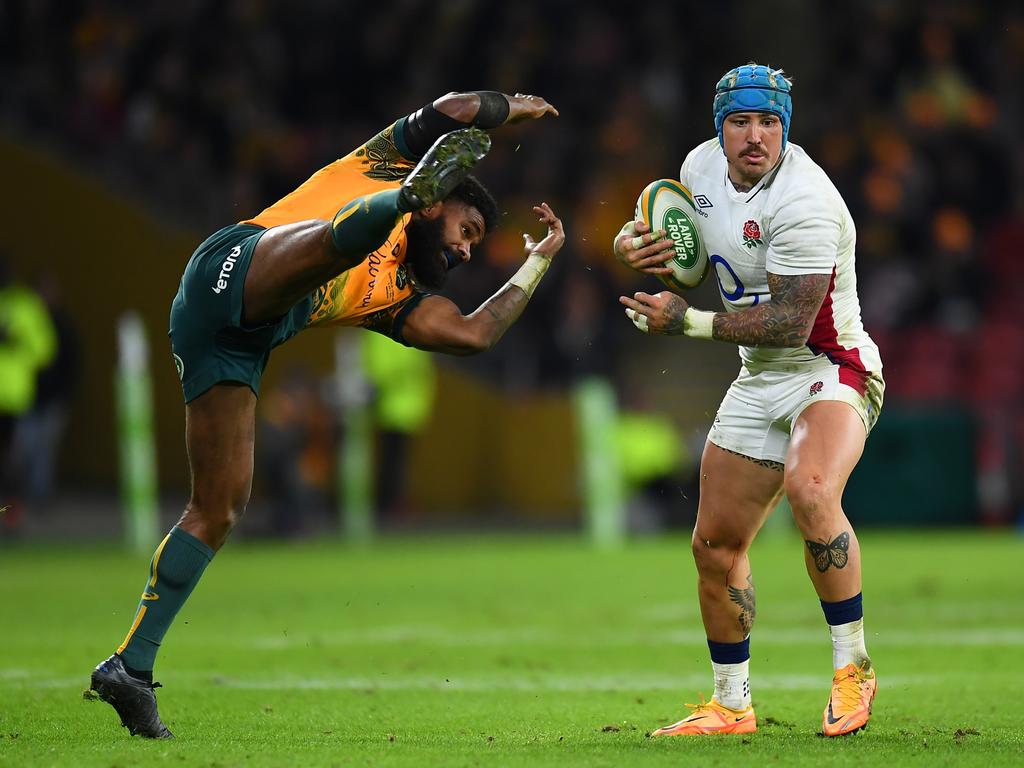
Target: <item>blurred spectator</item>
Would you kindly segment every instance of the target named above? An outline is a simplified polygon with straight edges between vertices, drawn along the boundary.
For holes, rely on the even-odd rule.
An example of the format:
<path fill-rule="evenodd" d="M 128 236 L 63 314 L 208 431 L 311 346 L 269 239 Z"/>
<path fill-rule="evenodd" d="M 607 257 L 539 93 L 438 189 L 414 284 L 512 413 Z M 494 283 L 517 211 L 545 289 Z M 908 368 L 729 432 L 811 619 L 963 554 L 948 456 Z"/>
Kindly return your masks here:
<path fill-rule="evenodd" d="M 329 516 L 335 458 L 336 430 L 335 414 L 322 395 L 319 382 L 304 368 L 296 366 L 288 370 L 279 386 L 264 392 L 259 401 L 260 431 L 256 473 L 271 507 L 271 532 L 276 536 L 293 537 L 306 533 L 315 526 L 320 527 Z"/>
<path fill-rule="evenodd" d="M 618 462 L 627 491 L 631 530 L 656 531 L 668 527 L 691 527 L 696 519 L 696 465 L 668 415 L 647 411 L 633 410 L 620 412 L 616 425 L 615 434 Z"/>
<path fill-rule="evenodd" d="M 25 501 L 33 507 L 46 505 L 51 499 L 54 491 L 54 481 L 60 443 L 67 421 L 70 402 L 78 379 L 80 360 L 80 347 L 73 321 L 63 305 L 61 288 L 54 274 L 48 273 L 38 281 L 36 288 L 48 311 L 56 334 L 56 353 L 50 362 L 37 372 L 35 403 L 18 421 L 15 431 L 13 452 L 15 464 L 23 481 Z"/>
<path fill-rule="evenodd" d="M 424 427 L 430 417 L 434 401 L 436 380 L 433 358 L 429 353 L 399 344 L 382 334 L 365 334 L 360 342 L 365 376 L 373 391 L 372 405 L 377 433 L 377 446 L 375 460 L 376 509 L 379 523 L 399 522 L 412 513 L 406 491 L 408 483 L 410 442 L 412 437 Z"/>
<path fill-rule="evenodd" d="M 932 251 L 933 262 L 929 269 L 927 304 L 933 308 L 933 322 L 950 330 L 965 333 L 978 326 L 983 306 L 985 280 L 978 267 L 980 260 L 975 241 L 974 228 L 965 211 L 957 207 L 947 206 L 937 211 L 931 219 Z"/>
<path fill-rule="evenodd" d="M 5 508 L 0 524 L 2 529 L 15 530 L 20 522 L 19 496 L 24 488 L 14 459 L 13 442 L 17 420 L 31 409 L 35 400 L 37 372 L 52 359 L 56 351 L 56 334 L 45 304 L 35 292 L 14 282 L 4 256 L 0 253 L 0 508 Z"/>

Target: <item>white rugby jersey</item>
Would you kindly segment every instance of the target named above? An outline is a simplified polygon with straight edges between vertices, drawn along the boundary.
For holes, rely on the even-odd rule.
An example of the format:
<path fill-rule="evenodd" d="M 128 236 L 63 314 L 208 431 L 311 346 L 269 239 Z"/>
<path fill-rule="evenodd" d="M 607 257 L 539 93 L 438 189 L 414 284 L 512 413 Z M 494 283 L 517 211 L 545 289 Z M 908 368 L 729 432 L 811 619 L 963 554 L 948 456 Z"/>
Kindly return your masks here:
<path fill-rule="evenodd" d="M 793 365 L 828 359 L 841 366 L 840 380 L 863 393 L 868 373 L 882 371 L 878 348 L 863 329 L 857 292 L 854 258 L 856 226 L 841 196 L 822 169 L 799 146 L 789 142 L 779 165 L 748 192 L 737 192 L 727 177 L 727 159 L 716 137 L 696 147 L 687 155 L 680 172 L 681 181 L 692 193 L 700 215 L 697 222 L 711 261 L 711 277 L 717 278 L 725 310 L 732 312 L 772 300 L 767 285 L 767 272 L 782 275 L 831 274 L 831 282 L 806 345 L 798 348 L 780 348 L 740 346 L 739 353 L 744 365 L 753 370 L 791 370 Z"/>

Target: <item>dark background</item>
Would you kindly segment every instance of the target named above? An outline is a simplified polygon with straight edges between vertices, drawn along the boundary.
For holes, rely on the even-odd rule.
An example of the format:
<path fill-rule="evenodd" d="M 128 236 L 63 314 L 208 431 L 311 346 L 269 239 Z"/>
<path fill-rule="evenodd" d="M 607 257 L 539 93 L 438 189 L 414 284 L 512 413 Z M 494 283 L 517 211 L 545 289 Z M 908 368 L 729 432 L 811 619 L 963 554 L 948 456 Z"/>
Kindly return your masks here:
<path fill-rule="evenodd" d="M 520 232 L 535 227 L 529 205 L 546 199 L 566 222 L 567 244 L 520 322 L 492 352 L 467 361 L 442 361 L 435 415 L 415 439 L 407 467 L 416 516 L 428 520 L 514 508 L 524 518 L 572 519 L 579 507 L 570 392 L 582 376 L 598 375 L 612 382 L 624 407 L 669 420 L 692 456 L 738 363 L 732 346 L 641 337 L 618 310 L 618 293 L 658 287 L 615 264 L 609 244 L 648 180 L 675 176 L 687 150 L 713 134 L 711 103 L 714 84 L 727 69 L 750 60 L 784 68 L 795 82 L 791 141 L 807 149 L 841 191 L 858 225 L 857 267 L 864 323 L 881 348 L 887 385 L 885 411 L 846 500 L 865 520 L 894 523 L 962 522 L 1013 523 L 1024 508 L 1024 333 L 1018 314 L 1024 235 L 1024 16 L 1018 3 L 754 2 L 616 4 L 457 2 L 38 2 L 0 2 L 0 164 L 4 176 L 0 242 L 19 280 L 57 283 L 80 350 L 68 426 L 62 444 L 57 495 L 106 499 L 113 515 L 117 470 L 112 388 L 116 317 L 134 308 L 146 322 L 152 349 L 161 489 L 176 499 L 186 492 L 180 393 L 164 334 L 169 303 L 188 255 L 207 232 L 255 213 L 389 123 L 447 91 L 485 88 L 541 94 L 561 110 L 561 118 L 501 130 L 479 174 L 502 204 L 503 222 L 468 268 L 453 276 L 451 296 L 469 311 L 506 280 L 520 260 Z M 333 369 L 333 336 L 313 331 L 276 352 L 265 382 L 271 390 L 297 365 L 316 378 Z M 713 279 L 689 297 L 703 309 L 719 307 Z M 673 475 L 681 488 L 692 478 L 692 458 Z"/>

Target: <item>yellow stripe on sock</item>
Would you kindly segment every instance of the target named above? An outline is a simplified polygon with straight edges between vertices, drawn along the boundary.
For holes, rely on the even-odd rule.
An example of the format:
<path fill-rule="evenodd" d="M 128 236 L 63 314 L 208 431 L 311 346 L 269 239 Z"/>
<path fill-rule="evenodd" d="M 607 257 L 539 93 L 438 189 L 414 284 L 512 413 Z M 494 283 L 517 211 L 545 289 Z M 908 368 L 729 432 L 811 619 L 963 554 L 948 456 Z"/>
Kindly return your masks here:
<path fill-rule="evenodd" d="M 167 534 L 155 551 L 151 565 L 151 578 L 146 588 L 150 589 L 156 586 L 158 564 L 164 548 L 169 540 L 171 534 Z M 147 610 L 147 605 L 141 604 L 137 612 L 132 625 L 125 639 L 115 653 L 121 654 L 129 643 L 134 633 L 137 629 L 145 615 Z M 148 591 L 143 593 L 142 599 L 145 600 Z"/>
<path fill-rule="evenodd" d="M 352 205 L 347 211 L 344 210 L 339 212 L 335 217 L 332 223 L 332 227 L 337 227 L 342 222 L 358 211 L 360 206 L 357 204 Z"/>
<path fill-rule="evenodd" d="M 134 621 L 125 639 L 116 652 L 118 654 L 122 653 L 129 643 L 134 633 L 140 624 L 147 610 L 147 606 L 141 605 L 138 610 Z"/>
<path fill-rule="evenodd" d="M 148 585 L 151 589 L 156 586 L 157 578 L 157 569 L 159 561 L 165 546 L 170 538 L 170 534 L 168 534 L 160 544 L 155 552 L 151 566 L 151 579 Z"/>

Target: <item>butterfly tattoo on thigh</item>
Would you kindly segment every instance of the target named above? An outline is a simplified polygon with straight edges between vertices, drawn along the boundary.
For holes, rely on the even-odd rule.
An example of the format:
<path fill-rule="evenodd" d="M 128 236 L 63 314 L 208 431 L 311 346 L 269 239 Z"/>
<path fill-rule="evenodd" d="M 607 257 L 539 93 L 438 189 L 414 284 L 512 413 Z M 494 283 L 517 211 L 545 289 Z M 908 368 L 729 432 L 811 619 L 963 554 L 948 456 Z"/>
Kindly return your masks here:
<path fill-rule="evenodd" d="M 830 542 L 818 542 L 807 540 L 805 542 L 813 557 L 817 570 L 822 573 L 826 572 L 830 566 L 834 566 L 838 569 L 844 568 L 848 562 L 849 532 L 842 532 Z"/>

